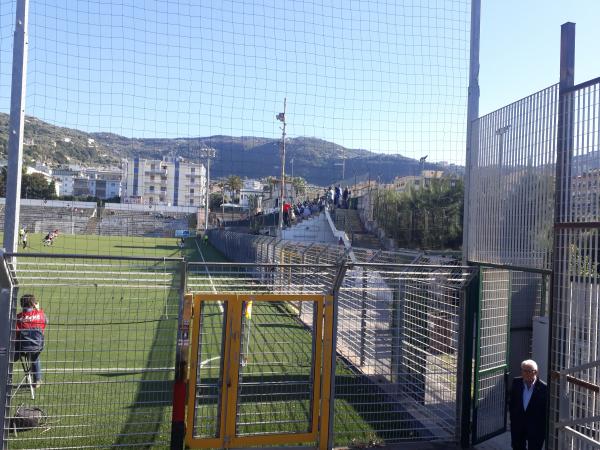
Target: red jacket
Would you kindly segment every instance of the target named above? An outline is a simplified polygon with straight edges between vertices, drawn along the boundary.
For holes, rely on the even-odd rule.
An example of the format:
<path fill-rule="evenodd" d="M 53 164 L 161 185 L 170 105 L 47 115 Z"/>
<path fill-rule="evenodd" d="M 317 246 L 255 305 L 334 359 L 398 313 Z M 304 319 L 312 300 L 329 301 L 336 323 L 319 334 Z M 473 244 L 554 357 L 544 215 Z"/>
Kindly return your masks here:
<path fill-rule="evenodd" d="M 47 324 L 47 319 L 42 309 L 30 309 L 28 308 L 17 314 L 16 330 L 33 329 L 39 329 L 43 332 Z"/>

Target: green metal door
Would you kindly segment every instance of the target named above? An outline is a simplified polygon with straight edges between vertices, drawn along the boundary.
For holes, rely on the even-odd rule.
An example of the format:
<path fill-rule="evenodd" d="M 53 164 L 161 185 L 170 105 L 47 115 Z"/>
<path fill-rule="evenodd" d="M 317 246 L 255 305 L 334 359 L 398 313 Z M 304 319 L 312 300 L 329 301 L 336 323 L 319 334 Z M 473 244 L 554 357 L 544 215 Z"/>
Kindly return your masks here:
<path fill-rule="evenodd" d="M 479 443 L 506 431 L 506 399 L 508 372 L 510 316 L 510 270 L 481 267 L 480 276 L 480 292 L 476 318 L 475 352 L 474 382 L 472 399 L 473 403 L 472 416 L 472 444 Z"/>

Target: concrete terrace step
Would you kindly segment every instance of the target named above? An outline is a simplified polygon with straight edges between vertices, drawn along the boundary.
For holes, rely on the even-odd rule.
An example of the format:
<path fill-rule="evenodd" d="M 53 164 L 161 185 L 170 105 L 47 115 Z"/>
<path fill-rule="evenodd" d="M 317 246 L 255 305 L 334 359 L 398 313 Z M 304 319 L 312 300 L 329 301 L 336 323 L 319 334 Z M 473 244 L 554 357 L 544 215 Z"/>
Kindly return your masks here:
<path fill-rule="evenodd" d="M 364 233 L 364 228 L 361 221 L 359 216 L 358 211 L 350 209 L 339 209 L 339 208 L 334 211 L 334 215 L 335 225 L 338 230 L 342 230 L 348 233 Z"/>

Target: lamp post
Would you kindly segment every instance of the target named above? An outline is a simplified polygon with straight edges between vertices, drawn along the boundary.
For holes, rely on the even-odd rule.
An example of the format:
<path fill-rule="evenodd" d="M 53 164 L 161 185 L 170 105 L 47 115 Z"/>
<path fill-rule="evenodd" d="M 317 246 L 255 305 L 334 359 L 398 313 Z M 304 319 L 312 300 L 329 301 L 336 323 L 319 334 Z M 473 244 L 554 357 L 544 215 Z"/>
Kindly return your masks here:
<path fill-rule="evenodd" d="M 210 147 L 200 148 L 201 155 L 206 158 L 207 162 L 206 177 L 205 200 L 205 221 L 204 232 L 206 232 L 208 228 L 209 208 L 210 186 L 210 163 L 212 158 L 215 158 L 216 152 L 217 151 L 213 148 Z"/>
<path fill-rule="evenodd" d="M 285 154 L 286 150 L 285 146 L 286 126 L 286 119 L 285 115 L 286 111 L 286 98 L 284 98 L 284 109 L 282 113 L 277 114 L 276 119 L 283 123 L 282 129 L 281 148 L 281 184 L 280 193 L 279 210 L 279 214 L 278 229 L 280 230 L 280 234 L 283 227 L 283 210 L 285 190 Z"/>

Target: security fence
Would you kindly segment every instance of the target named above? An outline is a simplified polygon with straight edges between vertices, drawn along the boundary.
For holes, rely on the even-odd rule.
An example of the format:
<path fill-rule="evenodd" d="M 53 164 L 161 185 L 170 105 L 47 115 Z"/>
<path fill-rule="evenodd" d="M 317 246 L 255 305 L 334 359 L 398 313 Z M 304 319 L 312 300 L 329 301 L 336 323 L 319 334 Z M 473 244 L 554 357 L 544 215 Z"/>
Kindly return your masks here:
<path fill-rule="evenodd" d="M 5 414 L 3 426 L 3 443 L 7 449 L 68 448 L 102 448 L 118 446 L 129 448 L 163 448 L 169 445 L 177 326 L 182 280 L 181 260 L 167 259 L 39 255 L 27 254 L 15 258 L 5 254 L 12 287 L 12 299 L 2 304 L 10 306 L 10 364 L 0 377 L 4 395 L 2 399 Z M 23 340 L 22 332 L 17 330 L 16 314 L 20 311 L 19 302 L 26 294 L 33 295 L 48 319 L 41 356 L 42 380 L 40 387 L 32 386 L 29 372 L 30 354 L 16 352 Z M 40 425 L 30 430 L 18 418 L 20 408 L 40 408 L 43 419 Z M 9 291 L 11 287 L 3 285 L 3 292 Z"/>
<path fill-rule="evenodd" d="M 328 293 L 335 283 L 335 267 L 341 264 L 347 265 L 336 296 L 336 363 L 334 400 L 333 437 L 335 445 L 371 445 L 422 440 L 457 441 L 461 432 L 461 416 L 466 408 L 470 415 L 471 401 L 463 403 L 459 394 L 470 384 L 470 376 L 464 375 L 464 321 L 466 316 L 467 286 L 474 283 L 475 270 L 457 265 L 455 261 L 421 255 L 415 252 L 384 252 L 358 248 L 346 253 L 341 245 L 307 244 L 266 237 L 214 230 L 209 232 L 212 241 L 230 258 L 247 262 L 234 270 L 233 266 L 213 263 L 190 264 L 189 287 L 193 290 L 221 292 L 228 277 L 231 292 L 260 293 L 271 291 L 281 293 Z M 311 327 L 312 313 L 296 303 L 291 313 L 305 326 Z M 201 277 L 202 273 L 212 273 L 212 282 Z"/>
<path fill-rule="evenodd" d="M 497 304 L 495 318 L 499 332 L 510 320 L 510 346 L 512 373 L 517 367 L 518 359 L 532 356 L 540 363 L 540 371 L 550 383 L 549 449 L 600 448 L 600 412 L 598 408 L 600 377 L 598 358 L 600 340 L 597 332 L 599 227 L 598 189 L 600 185 L 600 165 L 598 161 L 599 134 L 600 80 L 594 79 L 574 86 L 574 24 L 563 24 L 561 48 L 561 82 L 474 121 L 468 166 L 470 178 L 466 251 L 468 262 L 482 267 L 482 279 L 494 270 L 498 286 L 490 291 L 489 305 Z M 500 331 L 493 342 L 500 349 L 503 342 Z M 484 290 L 480 307 L 485 309 L 488 300 Z M 493 362 L 500 368 L 503 357 Z"/>
<path fill-rule="evenodd" d="M 562 89 L 561 94 L 559 157 L 557 162 L 562 166 L 557 186 L 560 195 L 557 201 L 555 235 L 554 291 L 552 309 L 552 370 L 553 380 L 551 392 L 551 448 L 600 448 L 600 373 L 599 369 L 600 337 L 598 326 L 600 304 L 598 288 L 600 243 L 598 233 L 600 226 L 600 210 L 598 202 L 598 192 L 600 177 L 600 165 L 598 161 L 600 119 L 598 112 L 600 105 L 600 80 L 596 79 L 581 85 Z"/>

